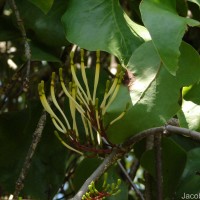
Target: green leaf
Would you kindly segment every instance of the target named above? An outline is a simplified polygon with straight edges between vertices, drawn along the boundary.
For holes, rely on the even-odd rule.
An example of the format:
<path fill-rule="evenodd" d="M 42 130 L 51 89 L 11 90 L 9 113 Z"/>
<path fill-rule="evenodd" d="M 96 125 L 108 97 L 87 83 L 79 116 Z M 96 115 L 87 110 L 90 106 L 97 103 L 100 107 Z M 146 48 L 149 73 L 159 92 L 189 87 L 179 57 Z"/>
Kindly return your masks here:
<path fill-rule="evenodd" d="M 101 163 L 102 161 L 100 159 L 96 158 L 85 158 L 85 159 L 80 162 L 82 163 L 80 163 L 75 171 L 75 174 L 73 180 L 74 187 L 77 192 L 80 188 L 91 174 L 92 174 Z"/>
<path fill-rule="evenodd" d="M 200 192 L 199 184 L 200 180 L 199 172 L 200 160 L 200 148 L 196 148 L 194 149 L 193 149 L 187 153 L 187 161 L 179 186 L 178 186 L 176 194 L 175 199 L 179 199 L 184 196 L 184 193 L 189 194 L 199 194 Z"/>
<path fill-rule="evenodd" d="M 131 92 L 132 100 L 134 103 L 133 107 L 129 109 L 123 118 L 112 125 L 108 127 L 107 134 L 110 140 L 115 143 L 120 143 L 127 139 L 131 136 L 141 131 L 154 127 L 163 125 L 180 110 L 180 106 L 178 102 L 181 96 L 181 87 L 192 84 L 198 81 L 200 77 L 199 57 L 195 50 L 189 45 L 185 43 L 182 43 L 180 48 L 181 54 L 179 61 L 179 68 L 175 77 L 168 73 L 168 72 L 162 64 L 159 67 L 160 60 L 153 46 L 152 42 L 149 42 L 149 44 L 144 44 L 139 47 L 133 54 L 133 58 L 137 58 L 129 61 L 129 68 L 136 72 L 143 73 L 141 74 L 136 74 L 135 78 L 137 85 L 133 86 L 134 89 Z M 147 73 L 145 76 L 146 69 L 149 73 L 149 77 Z M 112 116 L 111 113 L 107 113 L 107 114 Z M 124 98 L 124 96 L 120 96 L 122 97 L 117 98 Z M 151 55 L 149 52 L 152 50 Z"/>
<path fill-rule="evenodd" d="M 171 74 L 175 75 L 177 70 L 179 66 L 178 63 L 178 59 L 180 55 L 179 47 L 181 43 L 182 38 L 187 28 L 187 24 L 190 25 L 199 25 L 200 23 L 191 19 L 184 18 L 179 16 L 176 12 L 175 6 L 175 1 L 165 0 L 145 0 L 141 2 L 140 8 L 143 22 L 149 31 L 151 35 L 154 44 L 164 65 Z"/>
<path fill-rule="evenodd" d="M 133 105 L 138 102 L 140 98 L 144 95 L 145 91 L 149 88 L 152 82 L 156 77 L 160 69 L 160 65 L 161 65 L 159 57 L 156 51 L 152 46 L 152 42 L 147 42 L 142 45 L 134 52 L 129 61 L 127 67 L 133 74 L 135 78 L 134 82 L 131 88 L 131 97 Z M 144 59 L 141 55 L 142 53 L 144 56 L 148 55 L 148 58 Z"/>
<path fill-rule="evenodd" d="M 171 198 L 175 191 L 180 179 L 186 163 L 186 152 L 178 145 L 170 139 L 165 137 L 162 141 L 162 158 L 163 176 L 163 180 L 164 198 Z M 150 150 L 145 152 L 141 158 L 140 162 L 143 167 L 151 174 L 155 181 L 156 181 L 156 174 L 155 176 L 156 169 L 155 156 L 155 152 L 154 150 Z M 156 189 L 154 185 L 153 185 L 152 185 L 155 191 Z"/>
<path fill-rule="evenodd" d="M 58 56 L 55 55 L 55 51 L 54 53 L 52 49 L 51 51 L 50 48 L 46 48 L 43 46 L 38 45 L 35 43 L 31 42 L 30 44 L 31 50 L 31 60 L 34 61 L 43 61 L 56 62 L 61 63 L 61 61 Z"/>
<path fill-rule="evenodd" d="M 187 0 L 194 3 L 196 3 L 200 8 L 200 0 Z"/>
<path fill-rule="evenodd" d="M 134 50 L 140 45 L 143 41 L 139 35 L 144 35 L 143 30 L 141 30 L 139 25 L 133 23 L 123 11 L 120 5 L 118 0 L 106 0 L 108 1 L 100 0 L 96 1 L 90 0 L 78 1 L 80 0 L 68 0 L 68 8 L 62 18 L 62 20 L 65 30 L 66 37 L 69 41 L 89 50 L 96 50 L 98 49 L 106 51 L 115 55 L 119 58 L 122 63 L 126 63 Z"/>
<path fill-rule="evenodd" d="M 40 9 L 46 14 L 48 13 L 48 12 L 51 8 L 54 2 L 54 0 L 28 0 Z"/>
<path fill-rule="evenodd" d="M 0 41 L 6 41 L 15 39 L 20 37 L 21 35 L 17 28 L 13 25 L 11 19 L 9 17 L 5 16 L 0 16 Z"/>
<path fill-rule="evenodd" d="M 47 46 L 48 47 L 60 47 L 68 44 L 67 40 L 65 39 L 64 30 L 60 21 L 61 17 L 65 10 L 66 4 L 67 2 L 64 0 L 59 1 L 55 1 L 50 11 L 45 15 L 40 9 L 35 6 L 30 2 L 26 0 L 16 0 L 16 3 L 18 7 L 21 17 L 23 20 L 27 32 L 28 38 L 29 38 L 34 41 L 40 42 L 42 44 Z M 30 13 L 31 10 L 31 15 Z"/>

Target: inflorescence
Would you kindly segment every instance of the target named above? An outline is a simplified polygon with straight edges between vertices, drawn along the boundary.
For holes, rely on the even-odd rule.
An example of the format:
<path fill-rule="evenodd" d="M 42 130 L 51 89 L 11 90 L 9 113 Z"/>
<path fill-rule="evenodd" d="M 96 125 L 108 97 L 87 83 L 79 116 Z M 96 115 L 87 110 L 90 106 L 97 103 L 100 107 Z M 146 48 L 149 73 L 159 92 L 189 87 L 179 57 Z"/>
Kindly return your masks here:
<path fill-rule="evenodd" d="M 51 107 L 46 97 L 45 92 L 44 85 L 44 81 L 41 81 L 38 86 L 38 89 L 41 102 L 44 108 L 50 115 L 53 123 L 56 129 L 58 129 L 54 132 L 63 145 L 64 145 L 69 149 L 83 155 L 83 152 L 92 152 L 98 154 L 109 153 L 111 149 L 110 148 L 102 149 L 102 138 L 107 140 L 105 128 L 103 125 L 103 117 L 111 104 L 115 99 L 118 93 L 123 77 L 124 73 L 121 67 L 118 65 L 118 70 L 116 75 L 113 81 L 107 80 L 106 85 L 104 96 L 101 104 L 97 95 L 97 91 L 99 79 L 100 71 L 100 51 L 96 51 L 96 65 L 93 90 L 92 93 L 88 84 L 88 80 L 86 74 L 84 60 L 84 51 L 85 50 L 81 49 L 81 64 L 80 68 L 83 82 L 85 86 L 82 86 L 77 76 L 76 71 L 76 67 L 74 64 L 74 52 L 72 51 L 70 55 L 70 60 L 72 79 L 68 86 L 65 85 L 65 81 L 63 77 L 63 70 L 61 67 L 59 70 L 59 78 L 62 90 L 66 96 L 69 100 L 69 110 L 71 115 L 72 121 L 71 125 L 64 112 L 61 108 L 57 100 L 55 93 L 55 82 L 56 76 L 55 72 L 52 73 L 50 91 L 51 99 L 55 107 L 60 113 L 62 117 L 58 117 L 57 115 Z M 79 133 L 80 129 L 77 124 L 77 113 L 80 114 L 84 129 L 85 135 L 85 142 L 81 141 Z M 111 125 L 121 118 L 124 114 L 124 111 L 122 114 L 109 123 Z M 60 133 L 64 133 L 64 140 L 61 136 Z"/>

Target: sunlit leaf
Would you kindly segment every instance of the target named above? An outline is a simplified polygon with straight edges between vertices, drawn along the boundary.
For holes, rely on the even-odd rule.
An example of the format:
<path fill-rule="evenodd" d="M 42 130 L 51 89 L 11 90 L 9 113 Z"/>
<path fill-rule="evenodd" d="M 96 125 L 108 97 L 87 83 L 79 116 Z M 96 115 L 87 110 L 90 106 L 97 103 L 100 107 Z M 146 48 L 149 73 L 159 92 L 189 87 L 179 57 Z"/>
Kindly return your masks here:
<path fill-rule="evenodd" d="M 185 91 L 184 95 L 184 99 L 190 101 L 194 102 L 196 104 L 200 105 L 200 91 L 199 93 L 200 89 L 200 82 L 197 83 L 193 85 L 188 88 L 184 88 L 185 90 L 183 91 Z"/>
<path fill-rule="evenodd" d="M 182 127 L 188 128 L 192 130 L 200 131 L 200 106 L 198 105 L 197 105 L 191 101 L 183 101 L 182 107 L 182 111 L 183 112 L 179 113 L 179 120 Z"/>
<path fill-rule="evenodd" d="M 107 131 L 109 137 L 111 141 L 119 143 L 131 136 L 143 130 L 153 127 L 163 125 L 180 110 L 179 100 L 181 97 L 181 87 L 192 84 L 200 79 L 200 72 L 199 57 L 195 50 L 189 45 L 185 43 L 182 43 L 180 48 L 181 54 L 179 61 L 179 68 L 175 77 L 168 73 L 168 72 L 162 64 L 158 67 L 158 63 L 162 61 L 156 56 L 157 54 L 154 50 L 153 44 L 149 45 L 143 44 L 138 50 L 134 52 L 133 56 L 137 58 L 135 62 L 129 62 L 129 65 L 132 70 L 137 71 L 141 66 L 140 72 L 144 72 L 149 71 L 150 77 L 146 76 L 139 77 L 139 79 L 135 88 L 137 88 L 135 95 L 133 88 L 132 93 L 133 100 L 138 99 L 136 103 L 134 101 L 134 106 L 128 110 L 124 117 L 119 121 L 110 126 Z M 152 54 L 149 53 L 152 48 Z M 137 74 L 135 78 L 137 81 Z M 139 57 L 139 51 L 140 53 L 140 60 Z"/>
<path fill-rule="evenodd" d="M 182 38 L 187 28 L 187 24 L 190 25 L 199 25 L 200 23 L 191 19 L 180 17 L 176 12 L 176 6 L 175 1 L 165 0 L 145 0 L 141 2 L 140 8 L 143 22 L 149 31 L 156 49 L 158 52 L 164 65 L 171 74 L 175 75 L 176 72 L 179 66 L 178 63 L 178 59 L 180 55 L 179 47 L 181 43 Z"/>

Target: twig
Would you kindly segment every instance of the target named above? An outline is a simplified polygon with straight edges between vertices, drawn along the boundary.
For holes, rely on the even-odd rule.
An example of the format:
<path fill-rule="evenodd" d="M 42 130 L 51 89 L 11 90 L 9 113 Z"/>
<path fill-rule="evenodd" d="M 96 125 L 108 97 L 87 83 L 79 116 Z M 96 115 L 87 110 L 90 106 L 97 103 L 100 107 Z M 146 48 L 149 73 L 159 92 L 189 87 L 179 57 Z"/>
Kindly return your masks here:
<path fill-rule="evenodd" d="M 163 198 L 163 184 L 162 167 L 162 150 L 161 143 L 162 133 L 160 134 L 156 134 L 154 138 L 155 157 L 156 163 L 156 170 L 157 186 L 157 200 L 162 200 Z"/>
<path fill-rule="evenodd" d="M 85 182 L 83 185 L 74 197 L 69 200 L 81 200 L 82 196 L 87 192 L 88 188 L 92 181 L 94 181 L 98 180 L 101 175 L 111 166 L 120 158 L 125 154 L 119 149 L 114 149 L 110 155 L 104 159 L 104 160 L 100 165 L 92 174 Z"/>
<path fill-rule="evenodd" d="M 130 171 L 129 175 L 132 179 L 133 181 L 135 177 L 138 169 L 140 165 L 140 163 L 138 159 L 136 158 L 135 158 L 133 163 L 130 168 Z"/>
<path fill-rule="evenodd" d="M 151 200 L 152 192 L 152 185 L 151 176 L 148 171 L 146 171 L 144 172 L 145 184 L 145 199 L 147 200 Z M 152 135 L 150 135 L 146 137 L 146 151 L 153 149 L 154 143 L 154 136 Z"/>
<path fill-rule="evenodd" d="M 14 74 L 11 78 L 9 82 L 3 87 L 3 91 L 0 94 L 0 95 L 4 97 L 0 100 L 0 110 L 3 110 L 4 105 L 5 107 L 6 100 L 10 95 L 13 88 L 16 87 L 16 83 L 18 82 L 21 77 L 22 73 L 24 69 L 24 65 L 22 65 Z"/>
<path fill-rule="evenodd" d="M 142 200 L 144 200 L 144 198 L 142 194 L 137 187 L 133 182 L 129 175 L 125 169 L 124 167 L 118 159 L 117 163 L 126 177 L 129 182 L 133 188 L 137 196 Z"/>
<path fill-rule="evenodd" d="M 168 124 L 165 128 L 167 132 L 168 132 L 181 135 L 186 136 L 188 136 L 192 138 L 193 139 L 200 141 L 200 133 L 196 131 L 194 131 L 184 128 L 173 126 L 169 125 Z"/>
<path fill-rule="evenodd" d="M 22 168 L 21 172 L 16 182 L 15 190 L 14 192 L 13 199 L 16 200 L 17 200 L 21 190 L 23 189 L 24 185 L 24 181 L 26 177 L 31 164 L 31 161 L 34 154 L 37 146 L 41 138 L 42 133 L 45 125 L 46 119 L 46 112 L 43 111 L 43 112 L 38 122 L 37 126 L 33 135 L 33 139 L 28 151 L 27 155 L 26 156 L 25 161 Z"/>
<path fill-rule="evenodd" d="M 194 131 L 184 128 L 168 125 L 167 126 L 151 128 L 143 131 L 133 136 L 123 144 L 124 149 L 125 148 L 128 147 L 129 149 L 132 148 L 133 145 L 146 137 L 160 133 L 164 133 L 162 134 L 168 136 L 168 134 L 178 134 L 183 136 L 187 136 L 198 141 L 200 141 L 200 133 L 196 131 Z"/>
<path fill-rule="evenodd" d="M 22 21 L 19 11 L 15 2 L 15 0 L 9 0 L 17 21 L 17 23 L 21 33 L 23 39 L 25 52 L 25 57 L 27 62 L 26 65 L 27 70 L 26 71 L 26 75 L 23 85 L 23 89 L 26 93 L 27 92 L 29 85 L 30 68 L 31 58 L 31 51 L 30 46 L 28 42 L 27 36 L 23 21 Z"/>
<path fill-rule="evenodd" d="M 152 193 L 150 192 L 152 191 L 151 184 L 151 178 L 150 174 L 146 171 L 144 172 L 145 186 L 145 200 L 151 200 L 152 199 L 151 196 Z"/>
<path fill-rule="evenodd" d="M 151 128 L 144 131 L 140 132 L 137 134 L 133 136 L 123 144 L 123 147 L 126 148 L 128 147 L 129 149 L 132 148 L 133 145 L 141 140 L 146 137 L 153 135 L 157 133 L 162 132 L 165 130 L 165 127 L 157 127 L 155 128 Z"/>

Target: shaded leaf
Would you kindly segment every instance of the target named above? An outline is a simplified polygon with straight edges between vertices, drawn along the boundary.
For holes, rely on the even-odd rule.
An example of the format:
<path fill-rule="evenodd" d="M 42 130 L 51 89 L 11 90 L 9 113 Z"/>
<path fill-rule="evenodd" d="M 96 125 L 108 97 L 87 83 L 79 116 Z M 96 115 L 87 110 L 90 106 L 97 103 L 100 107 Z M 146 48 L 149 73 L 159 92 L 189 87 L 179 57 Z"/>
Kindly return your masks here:
<path fill-rule="evenodd" d="M 176 194 L 175 198 L 178 199 L 184 196 L 184 193 L 189 194 L 199 194 L 200 192 L 199 184 L 200 180 L 199 172 L 200 160 L 200 148 L 197 148 L 193 149 L 187 153 L 187 162 L 178 188 Z"/>
<path fill-rule="evenodd" d="M 32 135 L 35 129 L 42 110 L 40 104 L 32 101 L 32 106 L 25 110 L 19 112 L 7 113 L 0 115 L 0 140 L 1 144 L 0 149 L 0 187 L 2 192 L 1 195 L 8 194 L 12 194 L 14 190 L 16 181 L 22 168 L 26 155 L 32 140 Z M 33 198 L 40 199 L 44 199 L 53 198 L 59 187 L 62 183 L 65 172 L 65 164 L 68 152 L 60 143 L 51 131 L 53 128 L 51 122 L 46 124 L 47 125 L 43 133 L 42 139 L 37 148 L 34 156 L 32 164 L 27 176 L 22 194 L 26 196 L 30 195 Z"/>
<path fill-rule="evenodd" d="M 178 59 L 180 55 L 179 47 L 181 43 L 182 38 L 187 28 L 187 24 L 190 25 L 199 25 L 199 22 L 189 19 L 178 16 L 176 12 L 176 8 L 175 1 L 165 0 L 166 1 L 158 0 L 160 1 L 152 0 L 145 0 L 141 2 L 140 8 L 143 22 L 149 31 L 156 49 L 158 52 L 164 65 L 171 74 L 175 75 L 178 68 Z"/>
<path fill-rule="evenodd" d="M 196 3 L 200 8 L 200 0 L 187 0 L 194 3 Z"/>
<path fill-rule="evenodd" d="M 35 6 L 30 2 L 26 0 L 17 0 L 16 2 L 23 21 L 24 22 L 28 37 L 41 43 L 44 45 L 54 47 L 60 47 L 64 45 L 67 45 L 68 43 L 65 38 L 64 31 L 60 19 L 65 10 L 66 4 L 67 2 L 63 0 L 59 1 L 55 1 L 51 9 L 46 16 L 40 9 Z M 31 9 L 31 13 L 30 15 L 30 11 Z"/>
<path fill-rule="evenodd" d="M 48 48 L 43 47 L 32 42 L 30 45 L 31 47 L 31 60 L 34 61 L 43 61 L 56 62 L 61 63 L 59 56 L 54 55 L 56 54 Z"/>
<path fill-rule="evenodd" d="M 119 4 L 118 0 L 107 0 L 109 1 L 101 0 L 96 1 L 90 0 L 81 1 L 77 0 L 70 0 L 68 4 L 68 8 L 62 18 L 62 21 L 65 29 L 66 37 L 69 41 L 89 50 L 96 50 L 98 49 L 106 51 L 115 55 L 119 58 L 121 62 L 127 62 L 132 53 L 143 41 L 139 36 L 142 31 L 143 32 L 144 27 L 142 27 L 132 22 L 128 17 L 123 11 Z"/>
<path fill-rule="evenodd" d="M 39 8 L 46 14 L 48 13 L 48 12 L 51 8 L 54 2 L 54 0 L 28 0 L 31 2 Z"/>
<path fill-rule="evenodd" d="M 164 198 L 171 198 L 176 190 L 176 188 L 178 184 L 184 169 L 186 162 L 186 152 L 178 145 L 170 139 L 166 138 L 165 137 L 162 141 L 162 156 L 163 176 L 163 180 Z M 155 156 L 155 152 L 154 150 L 150 150 L 148 151 L 147 151 L 142 155 L 140 163 L 153 177 L 156 182 L 156 174 L 155 176 L 156 169 Z M 152 185 L 154 189 L 155 190 L 156 190 L 155 185 Z"/>
<path fill-rule="evenodd" d="M 75 174 L 73 180 L 74 187 L 77 192 L 83 184 L 87 179 L 95 170 L 101 163 L 102 161 L 100 159 L 96 158 L 85 158 L 78 166 L 76 170 L 75 169 Z"/>
<path fill-rule="evenodd" d="M 12 23 L 11 19 L 9 17 L 1 16 L 0 17 L 0 41 L 6 41 L 14 39 L 19 38 L 21 35 L 17 29 Z"/>

